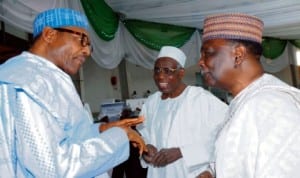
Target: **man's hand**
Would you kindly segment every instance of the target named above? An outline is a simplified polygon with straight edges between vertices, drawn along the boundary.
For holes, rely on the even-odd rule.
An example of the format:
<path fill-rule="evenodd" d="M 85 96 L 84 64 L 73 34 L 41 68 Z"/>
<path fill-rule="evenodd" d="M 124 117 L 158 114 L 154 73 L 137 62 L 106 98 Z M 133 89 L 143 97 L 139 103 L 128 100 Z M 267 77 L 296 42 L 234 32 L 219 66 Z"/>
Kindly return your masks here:
<path fill-rule="evenodd" d="M 137 118 L 127 118 L 120 120 L 107 123 L 104 123 L 100 125 L 99 130 L 101 132 L 102 132 L 112 127 L 129 127 L 134 126 L 138 124 L 143 122 L 145 117 L 141 116 Z"/>
<path fill-rule="evenodd" d="M 179 148 L 171 148 L 167 149 L 162 149 L 154 155 L 154 156 L 151 161 L 153 165 L 153 166 L 158 167 L 163 167 L 177 160 L 182 157 L 182 156 L 181 152 Z"/>
<path fill-rule="evenodd" d="M 134 147 L 138 147 L 139 149 L 139 153 L 141 156 L 144 152 L 148 152 L 148 150 L 143 139 L 142 138 L 137 132 L 129 127 L 120 127 L 126 131 L 128 138 L 132 143 Z"/>
<path fill-rule="evenodd" d="M 203 172 L 199 175 L 195 178 L 213 178 L 212 174 L 208 171 L 205 171 Z"/>
<path fill-rule="evenodd" d="M 157 148 L 154 146 L 150 144 L 145 145 L 147 146 L 148 152 L 143 153 L 143 158 L 145 161 L 146 162 L 150 164 L 152 163 L 152 159 L 157 152 Z"/>

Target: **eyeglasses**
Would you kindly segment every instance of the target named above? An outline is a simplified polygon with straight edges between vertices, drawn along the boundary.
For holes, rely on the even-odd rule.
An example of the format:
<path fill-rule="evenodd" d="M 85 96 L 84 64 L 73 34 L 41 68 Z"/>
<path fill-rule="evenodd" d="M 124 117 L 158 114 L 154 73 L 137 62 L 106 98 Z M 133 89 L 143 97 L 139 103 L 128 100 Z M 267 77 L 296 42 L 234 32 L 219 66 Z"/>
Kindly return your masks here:
<path fill-rule="evenodd" d="M 154 67 L 154 74 L 160 74 L 158 73 L 162 72 L 167 75 L 171 75 L 175 73 L 175 71 L 176 71 L 180 68 L 177 68 L 173 69 L 175 68 L 160 67 Z"/>
<path fill-rule="evenodd" d="M 90 46 L 90 50 L 92 51 L 93 49 L 88 36 L 84 33 L 75 31 L 69 29 L 61 28 L 53 28 L 56 30 L 60 32 L 64 32 L 69 33 L 80 36 L 80 42 L 82 47 Z"/>

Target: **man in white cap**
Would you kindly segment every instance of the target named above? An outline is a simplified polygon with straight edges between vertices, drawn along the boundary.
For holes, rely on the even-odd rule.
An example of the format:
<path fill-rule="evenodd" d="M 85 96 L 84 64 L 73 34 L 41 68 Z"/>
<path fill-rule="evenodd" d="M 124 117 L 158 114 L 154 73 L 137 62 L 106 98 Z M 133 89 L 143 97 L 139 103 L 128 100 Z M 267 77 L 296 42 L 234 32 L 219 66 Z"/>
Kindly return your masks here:
<path fill-rule="evenodd" d="M 208 16 L 205 20 L 204 24 L 201 53 L 201 58 L 199 62 L 203 76 L 207 84 L 224 89 L 231 93 L 234 97 L 229 106 L 229 111 L 226 117 L 227 122 L 218 137 L 216 144 L 216 178 L 290 178 L 299 177 L 300 159 L 300 90 L 288 85 L 272 75 L 264 73 L 263 67 L 260 62 L 260 57 L 262 53 L 261 41 L 262 43 L 263 22 L 258 18 L 251 15 L 239 13 L 227 13 Z"/>
<path fill-rule="evenodd" d="M 76 10 L 61 8 L 46 10 L 39 14 L 35 19 L 33 26 L 34 43 L 30 49 L 0 65 L 0 168 L 0 177 L 45 177 L 61 178 L 82 177 L 86 178 L 98 176 L 109 177 L 105 172 L 128 158 L 129 152 L 129 140 L 138 145 L 141 151 L 145 150 L 144 142 L 136 132 L 125 126 L 142 122 L 138 119 L 133 119 L 131 124 L 130 120 L 119 124 L 122 128 L 116 127 L 103 131 L 113 126 L 112 124 L 101 127 L 103 132 L 99 135 L 99 125 L 90 123 L 90 116 L 84 108 L 69 75 L 77 73 L 79 69 L 91 52 L 91 45 L 88 33 L 88 22 L 85 16 Z"/>
<path fill-rule="evenodd" d="M 159 91 L 149 96 L 142 108 L 141 114 L 145 119 L 144 123 L 138 125 L 138 129 L 145 140 L 149 153 L 143 155 L 142 165 L 148 168 L 147 178 L 194 178 L 200 173 L 204 171 L 208 171 L 209 164 L 213 161 L 214 143 L 217 134 L 224 121 L 225 112 L 227 111 L 227 105 L 221 101 L 209 92 L 200 87 L 188 86 L 182 81 L 185 72 L 184 67 L 186 59 L 186 55 L 178 48 L 170 46 L 163 46 L 160 51 L 154 66 L 154 70 L 153 77 Z"/>

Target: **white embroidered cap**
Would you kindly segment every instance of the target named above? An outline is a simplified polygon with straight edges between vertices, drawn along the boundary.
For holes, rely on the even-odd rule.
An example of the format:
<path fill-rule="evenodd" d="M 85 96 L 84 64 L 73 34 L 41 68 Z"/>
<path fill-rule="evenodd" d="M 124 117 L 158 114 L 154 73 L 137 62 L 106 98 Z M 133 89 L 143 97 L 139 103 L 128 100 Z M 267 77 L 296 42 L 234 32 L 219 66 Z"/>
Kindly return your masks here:
<path fill-rule="evenodd" d="M 177 61 L 181 66 L 182 67 L 184 67 L 186 59 L 186 55 L 183 52 L 183 51 L 176 47 L 170 46 L 163 46 L 160 51 L 158 56 L 157 59 L 164 57 L 168 57 L 173 59 Z"/>

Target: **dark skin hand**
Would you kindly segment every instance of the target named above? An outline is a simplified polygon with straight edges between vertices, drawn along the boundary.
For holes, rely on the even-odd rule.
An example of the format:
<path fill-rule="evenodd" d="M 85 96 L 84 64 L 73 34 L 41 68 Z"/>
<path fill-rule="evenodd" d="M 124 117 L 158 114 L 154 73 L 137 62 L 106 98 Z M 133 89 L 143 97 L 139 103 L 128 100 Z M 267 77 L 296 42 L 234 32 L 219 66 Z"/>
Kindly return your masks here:
<path fill-rule="evenodd" d="M 144 153 L 148 152 L 148 150 L 144 141 L 140 135 L 134 130 L 130 127 L 120 127 L 126 131 L 129 141 L 130 140 L 134 147 L 138 147 L 139 151 L 139 155 L 143 155 L 141 154 Z"/>
<path fill-rule="evenodd" d="M 155 155 L 152 159 L 152 163 L 154 167 L 163 167 L 181 158 L 182 156 L 181 152 L 179 148 L 170 148 L 166 149 L 162 149 L 157 153 Z"/>
<path fill-rule="evenodd" d="M 212 174 L 208 171 L 205 171 L 203 172 L 199 175 L 195 178 L 213 178 Z"/>
<path fill-rule="evenodd" d="M 143 158 L 145 161 L 146 162 L 150 164 L 152 163 L 152 159 L 157 152 L 157 148 L 154 146 L 150 144 L 148 144 L 146 145 L 148 152 L 143 153 Z"/>
<path fill-rule="evenodd" d="M 179 148 L 161 149 L 158 153 L 156 147 L 150 144 L 147 144 L 146 146 L 148 150 L 148 152 L 144 152 L 142 156 L 143 156 L 143 158 L 147 163 L 152 164 L 157 167 L 161 167 L 171 163 L 173 162 L 182 157 L 181 153 Z M 213 178 L 212 174 L 208 171 L 204 171 L 199 175 L 195 178 Z M 159 160 L 163 161 L 162 162 L 161 164 Z M 167 156 L 162 156 L 162 155 L 166 155 Z M 177 156 L 175 156 L 176 154 Z M 177 157 L 177 159 L 175 158 Z M 160 159 L 161 158 L 163 159 Z"/>
<path fill-rule="evenodd" d="M 155 167 L 163 167 L 181 158 L 182 156 L 180 149 L 178 148 L 161 149 L 161 150 L 157 152 L 157 148 L 152 145 L 148 144 L 147 146 L 148 150 L 148 153 L 144 154 L 143 155 L 144 160 L 148 163 L 153 165 Z"/>

